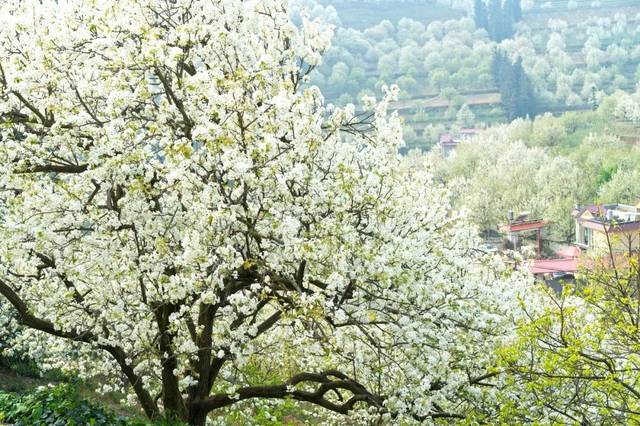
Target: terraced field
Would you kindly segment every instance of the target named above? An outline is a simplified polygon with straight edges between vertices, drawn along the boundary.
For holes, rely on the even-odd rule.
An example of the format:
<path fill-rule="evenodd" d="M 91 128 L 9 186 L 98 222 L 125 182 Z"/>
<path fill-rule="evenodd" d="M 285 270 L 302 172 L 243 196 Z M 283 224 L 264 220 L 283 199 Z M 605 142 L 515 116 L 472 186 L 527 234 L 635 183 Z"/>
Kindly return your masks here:
<path fill-rule="evenodd" d="M 442 124 L 448 125 L 456 118 L 451 109 L 458 109 L 464 102 L 468 105 L 479 123 L 489 124 L 506 120 L 501 104 L 500 95 L 492 84 L 480 84 L 476 81 L 454 91 L 454 95 L 446 98 L 433 88 L 428 79 L 431 69 L 427 73 L 413 76 L 417 84 L 409 93 L 405 92 L 402 99 L 391 106 L 405 118 L 405 122 L 419 135 L 430 125 Z M 533 9 L 524 13 L 523 22 L 534 45 L 536 57 L 544 57 L 547 53 L 547 43 L 552 32 L 549 28 L 549 19 L 564 20 L 568 25 L 562 33 L 565 40 L 566 51 L 578 72 L 587 72 L 587 66 L 583 50 L 587 37 L 582 26 L 589 18 L 611 18 L 618 14 L 624 14 L 629 25 L 640 25 L 640 0 L 601 0 L 601 6 L 593 8 L 591 0 L 579 0 L 577 9 L 569 10 L 567 0 L 537 1 Z M 373 26 L 385 18 L 396 24 L 403 16 L 426 24 L 438 20 L 457 19 L 466 15 L 462 12 L 440 5 L 417 0 L 413 2 L 384 0 L 373 2 L 356 0 L 336 2 L 324 0 L 322 4 L 332 4 L 337 10 L 343 25 L 361 30 Z M 615 75 L 622 75 L 625 80 L 616 86 L 624 90 L 633 91 L 637 83 L 636 71 L 640 61 L 634 59 L 615 67 Z M 593 105 L 584 98 L 582 102 L 569 105 L 563 102 L 542 101 L 537 106 L 539 110 L 559 114 L 566 111 L 577 111 L 591 109 Z M 356 65 L 363 70 L 369 88 L 373 89 L 373 82 L 379 79 L 377 61 L 363 60 Z M 328 101 L 335 103 L 342 92 L 329 86 L 322 88 Z M 615 37 L 600 37 L 600 48 L 604 51 L 616 41 Z M 578 81 L 570 84 L 573 93 L 581 93 L 582 83 Z M 404 73 L 399 71 L 386 81 L 403 78 Z M 630 51 L 639 44 L 640 40 L 624 47 Z M 603 62 L 601 66 L 610 67 L 612 63 Z"/>

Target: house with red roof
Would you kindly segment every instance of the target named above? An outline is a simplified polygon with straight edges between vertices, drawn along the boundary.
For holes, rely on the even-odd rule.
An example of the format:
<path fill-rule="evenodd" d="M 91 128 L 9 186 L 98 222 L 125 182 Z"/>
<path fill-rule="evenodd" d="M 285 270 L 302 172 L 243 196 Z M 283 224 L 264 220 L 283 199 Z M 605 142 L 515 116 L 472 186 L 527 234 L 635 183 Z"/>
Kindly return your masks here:
<path fill-rule="evenodd" d="M 509 221 L 501 226 L 501 230 L 507 234 L 507 238 L 510 244 L 515 249 L 519 249 L 521 242 L 521 236 L 524 234 L 535 233 L 536 237 L 536 253 L 539 258 L 542 254 L 542 231 L 548 224 L 548 222 L 537 218 L 531 218 L 529 212 L 520 213 L 516 218 L 513 211 L 509 211 Z"/>
<path fill-rule="evenodd" d="M 601 267 L 609 267 L 613 264 L 620 265 L 628 261 L 630 253 L 640 253 L 640 202 L 638 205 L 610 204 L 576 206 L 573 212 L 576 229 L 576 241 L 574 246 L 563 247 L 555 251 L 556 258 L 550 259 L 537 259 L 529 261 L 526 265 L 527 269 L 539 279 L 543 279 L 549 283 L 553 282 L 561 287 L 558 283 L 567 277 L 573 278 L 582 269 L 591 269 Z"/>
<path fill-rule="evenodd" d="M 628 253 L 640 250 L 640 203 L 636 206 L 620 204 L 606 204 L 582 206 L 576 206 L 573 212 L 576 230 L 576 246 L 587 251 L 592 257 L 607 253 L 611 250 L 615 253 Z"/>

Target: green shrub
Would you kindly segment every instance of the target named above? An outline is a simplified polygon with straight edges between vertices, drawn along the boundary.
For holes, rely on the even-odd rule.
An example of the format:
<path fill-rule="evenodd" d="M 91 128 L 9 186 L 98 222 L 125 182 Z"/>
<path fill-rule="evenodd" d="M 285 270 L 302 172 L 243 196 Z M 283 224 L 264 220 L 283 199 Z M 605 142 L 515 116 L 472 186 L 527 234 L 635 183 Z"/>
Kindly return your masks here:
<path fill-rule="evenodd" d="M 50 426 L 121 425 L 145 424 L 132 422 L 125 417 L 119 416 L 80 398 L 74 388 L 70 385 L 65 384 L 49 388 L 41 388 L 29 394 L 23 395 L 8 393 L 0 393 L 0 421 L 9 422 L 17 426 Z"/>
<path fill-rule="evenodd" d="M 53 387 L 42 387 L 30 393 L 20 394 L 0 391 L 0 425 L 7 422 L 14 426 L 187 426 L 182 423 L 165 419 L 160 419 L 152 422 L 145 420 L 134 419 L 119 415 L 80 397 L 77 388 L 70 384 L 61 384 Z"/>

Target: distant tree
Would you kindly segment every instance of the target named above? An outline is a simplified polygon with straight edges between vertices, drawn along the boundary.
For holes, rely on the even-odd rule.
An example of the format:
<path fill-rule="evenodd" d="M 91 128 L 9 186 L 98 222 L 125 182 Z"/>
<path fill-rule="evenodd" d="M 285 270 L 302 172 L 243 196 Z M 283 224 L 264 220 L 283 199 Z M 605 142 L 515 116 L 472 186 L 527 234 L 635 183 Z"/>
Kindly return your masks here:
<path fill-rule="evenodd" d="M 624 75 L 621 74 L 617 74 L 614 78 L 612 83 L 611 85 L 611 89 L 616 90 L 623 90 L 627 85 L 628 84 L 627 80 Z"/>
<path fill-rule="evenodd" d="M 504 72 L 506 58 L 505 58 L 504 54 L 497 49 L 494 49 L 492 56 L 492 60 L 490 68 L 494 84 L 498 87 L 500 87 L 501 81 L 501 76 Z"/>
<path fill-rule="evenodd" d="M 551 71 L 551 67 L 548 61 L 543 57 L 537 59 L 534 66 L 530 70 L 533 78 L 537 81 L 544 82 L 549 76 Z"/>
<path fill-rule="evenodd" d="M 381 41 L 387 38 L 392 37 L 395 31 L 394 25 L 388 20 L 383 20 L 378 24 L 365 30 L 364 33 L 367 38 L 372 39 L 376 41 Z"/>
<path fill-rule="evenodd" d="M 373 90 L 369 89 L 364 89 L 360 91 L 359 91 L 356 97 L 358 101 L 361 101 L 365 96 L 370 97 L 375 97 L 375 94 Z"/>
<path fill-rule="evenodd" d="M 362 55 L 366 53 L 371 47 L 371 42 L 365 37 L 363 33 L 351 28 L 339 28 L 336 34 L 336 40 L 339 40 L 340 45 L 346 47 L 344 48 L 353 54 Z"/>
<path fill-rule="evenodd" d="M 621 65 L 623 65 L 628 61 L 629 57 L 629 53 L 622 47 L 618 45 L 612 45 L 608 47 L 606 52 L 610 62 Z"/>
<path fill-rule="evenodd" d="M 356 92 L 366 85 L 367 77 L 365 71 L 362 67 L 355 67 L 351 69 L 349 77 L 349 85 L 352 92 Z"/>
<path fill-rule="evenodd" d="M 439 51 L 441 44 L 436 42 L 432 46 L 428 46 L 428 50 L 423 59 L 423 65 L 424 69 L 430 72 L 437 68 L 442 68 L 445 61 L 445 55 Z"/>
<path fill-rule="evenodd" d="M 457 87 L 463 87 L 470 88 L 475 86 L 482 87 L 482 82 L 490 83 L 490 78 L 487 78 L 486 74 L 478 74 L 478 70 L 476 68 L 468 67 L 462 67 L 459 71 L 454 74 L 453 78 L 455 79 Z"/>
<path fill-rule="evenodd" d="M 377 43 L 376 46 L 383 54 L 392 54 L 397 53 L 397 51 L 400 47 L 398 43 L 392 38 L 387 38 Z"/>
<path fill-rule="evenodd" d="M 502 27 L 503 25 L 503 15 L 502 0 L 490 0 L 488 11 L 488 31 L 491 39 L 498 42 L 504 40 Z"/>
<path fill-rule="evenodd" d="M 572 105 L 580 105 L 583 103 L 581 97 L 578 95 L 574 93 L 571 93 L 566 99 L 566 104 L 571 106 Z"/>
<path fill-rule="evenodd" d="M 424 141 L 427 145 L 432 146 L 436 145 L 439 141 L 440 135 L 446 131 L 445 125 L 439 124 L 430 124 L 423 130 L 423 137 Z"/>
<path fill-rule="evenodd" d="M 470 127 L 474 125 L 476 116 L 465 102 L 460 109 L 457 114 L 457 119 L 455 123 L 462 127 Z"/>
<path fill-rule="evenodd" d="M 549 54 L 553 54 L 556 51 L 564 51 L 566 48 L 566 44 L 562 36 L 558 33 L 554 31 L 549 37 L 546 47 Z"/>
<path fill-rule="evenodd" d="M 343 93 L 338 97 L 337 102 L 338 105 L 343 106 L 354 103 L 354 99 L 352 95 L 348 93 Z"/>
<path fill-rule="evenodd" d="M 618 119 L 630 122 L 637 126 L 640 125 L 640 105 L 636 99 L 629 95 L 623 92 L 618 92 L 615 98 L 615 106 L 613 110 L 613 115 Z"/>
<path fill-rule="evenodd" d="M 404 75 L 397 79 L 397 83 L 401 90 L 401 98 L 409 98 L 415 96 L 416 92 L 420 87 L 415 79 L 408 75 Z"/>
<path fill-rule="evenodd" d="M 640 199 L 640 170 L 636 169 L 622 169 L 616 171 L 607 183 L 600 187 L 598 194 L 598 201 L 606 203 L 621 203 L 636 204 Z"/>
<path fill-rule="evenodd" d="M 327 81 L 327 83 L 332 91 L 335 90 L 340 91 L 344 89 L 349 78 L 350 69 L 349 69 L 348 65 L 343 62 L 338 62 L 332 67 L 332 71 Z"/>
<path fill-rule="evenodd" d="M 383 53 L 381 49 L 377 46 L 374 45 L 366 52 L 363 58 L 367 61 L 370 62 L 377 62 L 380 57 L 381 57 Z"/>
<path fill-rule="evenodd" d="M 320 86 L 324 86 L 326 82 L 326 80 L 323 74 L 317 69 L 314 69 L 310 74 L 310 83 L 313 85 Z"/>
<path fill-rule="evenodd" d="M 531 140 L 531 145 L 542 147 L 550 147 L 557 146 L 566 138 L 567 134 L 564 126 L 550 114 L 548 113 L 537 117 L 533 122 L 531 133 L 532 133 Z"/>
<path fill-rule="evenodd" d="M 486 3 L 482 0 L 474 0 L 474 21 L 476 28 L 480 28 L 484 29 L 488 31 L 489 27 L 488 14 Z"/>
<path fill-rule="evenodd" d="M 519 117 L 534 116 L 536 111 L 535 98 L 533 87 L 529 78 L 525 72 L 522 64 L 522 60 L 520 57 L 513 63 L 510 58 L 499 50 L 495 49 L 491 66 L 491 70 L 494 81 L 500 92 L 503 105 L 507 113 L 507 117 L 510 121 Z"/>
<path fill-rule="evenodd" d="M 462 108 L 462 107 L 465 103 L 466 99 L 465 97 L 459 94 L 457 94 L 452 97 L 450 106 L 455 109 L 457 115 L 457 111 Z"/>
<path fill-rule="evenodd" d="M 453 104 L 449 104 L 449 105 L 444 114 L 444 118 L 448 121 L 455 121 L 457 117 L 457 110 Z"/>
<path fill-rule="evenodd" d="M 444 26 L 443 22 L 437 20 L 432 22 L 427 26 L 426 34 L 428 37 L 433 38 L 438 40 L 442 38 L 443 37 L 445 33 Z"/>
<path fill-rule="evenodd" d="M 416 146 L 419 145 L 420 139 L 417 135 L 417 134 L 414 127 L 409 125 L 405 125 L 404 127 L 403 125 L 403 137 L 406 145 L 411 148 Z"/>
<path fill-rule="evenodd" d="M 441 89 L 440 95 L 442 98 L 450 102 L 454 101 L 455 97 L 459 96 L 459 92 L 454 88 L 448 87 Z"/>
<path fill-rule="evenodd" d="M 515 99 L 515 104 L 511 119 L 532 115 L 535 110 L 533 92 L 532 87 L 522 65 L 522 59 L 518 58 L 512 67 L 511 71 L 513 75 L 511 80 L 513 83 L 513 96 Z"/>
<path fill-rule="evenodd" d="M 398 57 L 398 72 L 406 74 L 412 73 L 414 75 L 418 74 L 423 68 L 421 55 L 416 55 L 416 49 L 412 46 L 408 46 L 401 48 Z"/>
<path fill-rule="evenodd" d="M 519 0 L 518 2 L 518 6 L 513 5 L 514 0 L 508 0 L 504 5 L 502 0 L 490 0 L 487 15 L 487 30 L 492 40 L 499 42 L 513 36 L 514 34 L 514 24 L 521 18 L 515 19 L 514 14 L 521 16 L 521 12 L 518 12 L 519 8 Z"/>
<path fill-rule="evenodd" d="M 522 11 L 521 0 L 505 0 L 505 8 L 511 17 L 514 23 L 521 21 L 522 17 Z"/>
<path fill-rule="evenodd" d="M 422 42 L 425 34 L 426 29 L 425 25 L 421 22 L 416 21 L 412 19 L 406 17 L 399 20 L 397 27 L 398 29 L 396 34 L 396 38 L 401 42 L 405 42 L 409 40 L 413 40 L 417 42 Z"/>
<path fill-rule="evenodd" d="M 393 54 L 386 54 L 381 56 L 378 62 L 377 66 L 380 77 L 385 80 L 389 80 L 393 78 L 397 74 L 398 70 L 398 66 L 397 55 Z"/>
<path fill-rule="evenodd" d="M 588 101 L 590 105 L 591 105 L 593 110 L 597 110 L 599 106 L 599 99 L 598 92 L 595 86 L 591 86 L 590 92 L 588 96 Z M 583 87 L 583 91 L 585 90 Z"/>
<path fill-rule="evenodd" d="M 448 82 L 449 78 L 449 74 L 445 69 L 440 68 L 433 70 L 430 74 L 430 80 L 433 86 L 438 90 L 440 90 L 444 88 Z"/>

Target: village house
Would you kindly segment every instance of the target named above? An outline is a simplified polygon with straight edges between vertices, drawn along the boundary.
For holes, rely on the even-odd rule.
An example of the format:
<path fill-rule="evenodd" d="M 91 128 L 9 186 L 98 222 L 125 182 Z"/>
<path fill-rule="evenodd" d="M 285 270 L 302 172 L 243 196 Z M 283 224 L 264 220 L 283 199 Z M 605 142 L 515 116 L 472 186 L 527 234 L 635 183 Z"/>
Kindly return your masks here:
<path fill-rule="evenodd" d="M 615 253 L 626 253 L 640 250 L 640 202 L 636 206 L 620 204 L 615 204 L 580 206 L 576 206 L 573 212 L 576 229 L 576 245 L 582 249 L 586 249 L 588 254 L 592 256 L 597 256 L 608 252 L 610 248 Z"/>
<path fill-rule="evenodd" d="M 444 133 L 440 135 L 439 143 L 443 158 L 450 155 L 462 141 L 468 140 L 479 133 L 482 129 L 472 128 L 464 128 L 454 133 Z"/>
<path fill-rule="evenodd" d="M 555 252 L 555 258 L 547 259 L 535 259 L 528 262 L 527 266 L 530 272 L 540 279 L 552 284 L 554 288 L 561 287 L 557 278 L 564 279 L 578 274 L 581 268 L 591 269 L 597 266 L 608 265 L 612 262 L 620 264 L 626 261 L 628 253 L 640 251 L 640 201 L 636 206 L 620 204 L 611 204 L 576 206 L 572 213 L 575 220 L 576 238 L 574 246 L 563 247 Z"/>
<path fill-rule="evenodd" d="M 513 249 L 518 250 L 521 246 L 521 239 L 523 235 L 535 233 L 536 237 L 536 254 L 538 258 L 542 255 L 542 231 L 549 223 L 545 221 L 537 218 L 530 217 L 530 212 L 523 212 L 516 216 L 513 211 L 509 211 L 508 221 L 509 222 L 501 226 L 501 231 L 506 233 L 509 244 Z"/>

